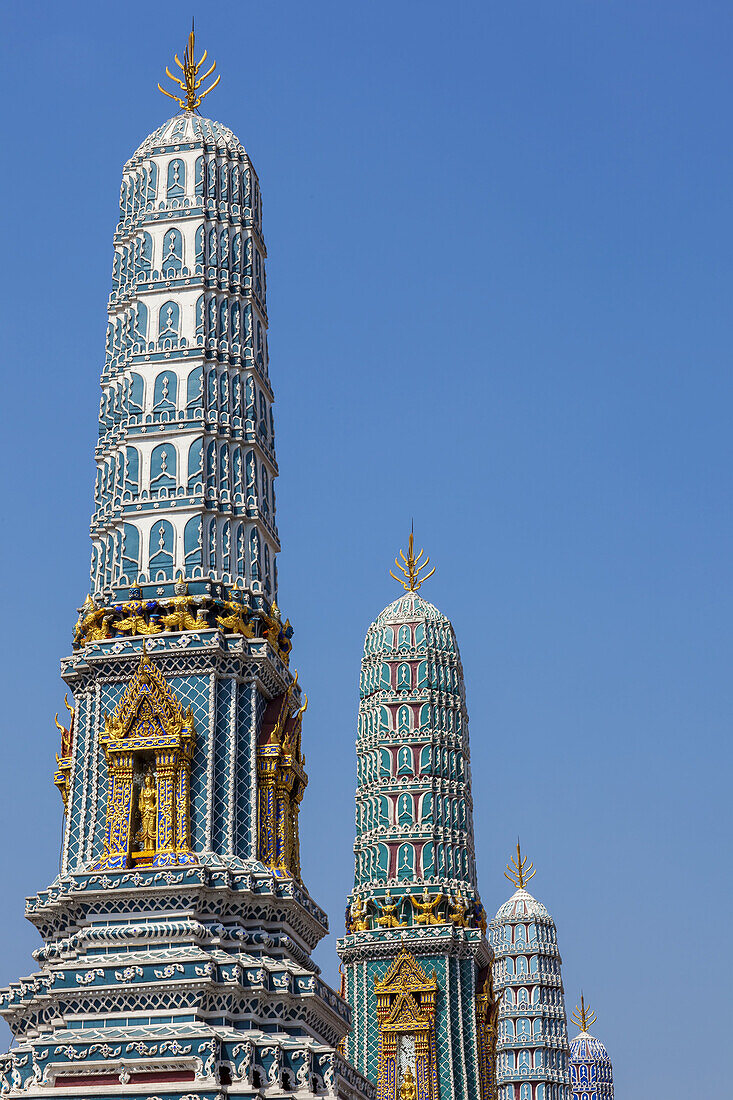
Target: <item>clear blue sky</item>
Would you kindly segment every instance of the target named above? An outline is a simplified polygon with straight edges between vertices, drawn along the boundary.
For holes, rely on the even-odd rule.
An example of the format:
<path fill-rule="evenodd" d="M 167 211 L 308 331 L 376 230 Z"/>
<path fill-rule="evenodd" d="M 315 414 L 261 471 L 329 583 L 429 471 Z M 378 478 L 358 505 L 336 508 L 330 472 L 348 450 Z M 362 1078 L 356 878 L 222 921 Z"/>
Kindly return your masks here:
<path fill-rule="evenodd" d="M 480 888 L 489 912 L 510 892 L 502 873 L 518 834 L 539 871 L 532 885 L 557 920 L 569 1009 L 584 988 L 613 1059 L 619 1100 L 723 1095 L 731 1021 L 728 937 L 733 894 L 729 872 L 732 681 L 731 342 L 733 7 L 708 0 L 506 0 L 502 2 L 237 2 L 195 3 L 198 38 L 218 61 L 223 78 L 207 107 L 242 138 L 261 176 L 268 247 L 271 371 L 276 393 L 281 604 L 296 626 L 294 662 L 311 700 L 304 732 L 310 777 L 302 830 L 305 879 L 339 933 L 352 873 L 354 749 L 359 663 L 366 626 L 398 591 L 386 572 L 413 519 L 438 571 L 424 591 L 455 622 L 468 685 Z M 3 373 L 1 426 L 4 725 L 0 774 L 0 983 L 31 971 L 35 934 L 22 918 L 22 900 L 56 874 L 61 814 L 52 776 L 63 691 L 57 669 L 87 587 L 94 442 L 120 175 L 124 160 L 171 112 L 155 86 L 174 50 L 184 47 L 191 9 L 175 3 L 26 3 L 4 10 L 1 59 L 5 102 L 5 167 L 1 177 Z M 333 936 L 317 955 L 329 980 L 337 981 Z"/>

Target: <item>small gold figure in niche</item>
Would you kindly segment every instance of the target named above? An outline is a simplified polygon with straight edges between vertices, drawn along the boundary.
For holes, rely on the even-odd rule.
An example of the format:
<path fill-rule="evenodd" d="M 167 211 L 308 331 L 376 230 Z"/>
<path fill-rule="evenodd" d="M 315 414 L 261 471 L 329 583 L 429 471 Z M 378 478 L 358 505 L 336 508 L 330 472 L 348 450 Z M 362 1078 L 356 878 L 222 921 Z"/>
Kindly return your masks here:
<path fill-rule="evenodd" d="M 143 851 L 154 851 L 156 847 L 157 819 L 157 804 L 156 787 L 152 769 L 149 769 L 145 776 L 139 798 L 139 810 L 141 819 L 140 836 L 140 846 Z"/>
<path fill-rule="evenodd" d="M 411 1068 L 407 1065 L 400 1090 L 400 1100 L 416 1100 L 417 1093 L 415 1081 Z"/>
<path fill-rule="evenodd" d="M 399 899 L 392 903 L 392 898 L 389 891 L 385 896 L 380 908 L 380 916 L 376 918 L 376 922 L 377 926 L 390 929 L 404 927 L 400 922 L 397 913 L 398 907 L 400 903 Z"/>
<path fill-rule="evenodd" d="M 413 906 L 416 911 L 415 923 L 425 925 L 437 925 L 445 922 L 440 916 L 436 916 L 435 911 L 443 899 L 443 895 L 439 892 L 432 901 L 426 886 L 423 892 L 422 898 L 422 902 L 416 901 L 414 897 L 410 897 Z"/>

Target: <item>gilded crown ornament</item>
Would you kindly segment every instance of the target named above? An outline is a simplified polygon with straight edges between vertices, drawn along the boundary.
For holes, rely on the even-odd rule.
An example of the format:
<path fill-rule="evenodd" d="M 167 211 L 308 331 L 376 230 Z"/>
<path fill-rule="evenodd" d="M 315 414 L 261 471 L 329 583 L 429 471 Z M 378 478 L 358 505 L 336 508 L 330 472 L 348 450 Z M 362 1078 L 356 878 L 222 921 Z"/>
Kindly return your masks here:
<path fill-rule="evenodd" d="M 426 556 L 423 562 L 424 551 L 422 548 L 416 556 L 414 552 L 414 535 L 412 530 L 409 537 L 407 556 L 399 550 L 399 557 L 395 557 L 395 564 L 404 577 L 397 576 L 391 569 L 389 574 L 401 584 L 406 591 L 418 591 L 423 583 L 435 574 L 435 567 L 426 574 L 422 573 L 430 563 L 430 558 Z"/>
<path fill-rule="evenodd" d="M 199 77 L 199 73 L 207 57 L 206 49 L 199 61 L 195 62 L 195 34 L 193 21 L 182 63 L 176 53 L 174 60 L 183 73 L 183 80 L 171 73 L 166 65 L 166 75 L 185 92 L 185 98 L 166 90 L 159 82 L 158 89 L 166 96 L 175 100 L 183 110 L 194 111 L 199 107 L 202 101 L 217 85 L 221 78 L 220 74 L 207 89 L 200 91 L 201 86 L 204 82 L 216 69 L 215 61 L 203 75 Z"/>
<path fill-rule="evenodd" d="M 504 876 L 515 885 L 519 889 L 523 889 L 529 881 L 536 873 L 532 863 L 526 858 L 522 858 L 520 844 L 518 839 L 516 850 L 516 857 L 512 857 Z"/>
<path fill-rule="evenodd" d="M 571 1015 L 571 1019 L 582 1032 L 588 1032 L 591 1026 L 596 1022 L 597 1018 L 596 1014 L 585 1002 L 583 994 L 581 992 L 581 1001 L 580 1008 L 576 1007 Z"/>

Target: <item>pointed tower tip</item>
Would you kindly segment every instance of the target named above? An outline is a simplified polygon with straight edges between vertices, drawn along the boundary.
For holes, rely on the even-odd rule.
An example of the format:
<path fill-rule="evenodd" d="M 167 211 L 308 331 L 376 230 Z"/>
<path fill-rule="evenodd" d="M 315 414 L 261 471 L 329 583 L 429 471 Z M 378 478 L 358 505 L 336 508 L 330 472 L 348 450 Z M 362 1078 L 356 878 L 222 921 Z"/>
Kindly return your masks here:
<path fill-rule="evenodd" d="M 430 562 L 430 558 L 426 556 L 423 561 L 424 550 L 420 549 L 419 553 L 415 556 L 414 549 L 414 525 L 411 521 L 411 530 L 408 542 L 408 552 L 406 556 L 403 551 L 399 551 L 399 557 L 394 558 L 397 569 L 403 574 L 402 578 L 389 569 L 391 576 L 400 583 L 406 591 L 418 591 L 424 582 L 435 574 L 435 566 L 428 573 L 424 573 Z"/>
<path fill-rule="evenodd" d="M 165 89 L 159 82 L 158 87 L 161 93 L 177 102 L 182 109 L 189 111 L 197 110 L 202 101 L 217 85 L 221 78 L 219 74 L 206 90 L 200 90 L 203 83 L 217 69 L 215 60 L 204 74 L 198 76 L 208 55 L 208 51 L 204 50 L 203 54 L 198 62 L 195 61 L 195 36 L 194 19 L 192 25 L 182 63 L 177 54 L 173 55 L 175 62 L 183 74 L 183 80 L 175 75 L 166 67 L 166 76 L 183 91 L 184 97 L 180 96 Z"/>
<path fill-rule="evenodd" d="M 597 1017 L 596 1013 L 586 1004 L 583 993 L 581 991 L 581 1000 L 580 1007 L 576 1006 L 571 1016 L 571 1020 L 579 1029 L 581 1033 L 587 1033 L 596 1021 Z"/>
<path fill-rule="evenodd" d="M 520 843 L 518 838 L 516 849 L 516 856 L 511 859 L 504 874 L 506 878 L 514 884 L 517 889 L 524 889 L 527 884 L 536 873 L 532 863 L 528 861 L 527 857 L 522 858 Z"/>

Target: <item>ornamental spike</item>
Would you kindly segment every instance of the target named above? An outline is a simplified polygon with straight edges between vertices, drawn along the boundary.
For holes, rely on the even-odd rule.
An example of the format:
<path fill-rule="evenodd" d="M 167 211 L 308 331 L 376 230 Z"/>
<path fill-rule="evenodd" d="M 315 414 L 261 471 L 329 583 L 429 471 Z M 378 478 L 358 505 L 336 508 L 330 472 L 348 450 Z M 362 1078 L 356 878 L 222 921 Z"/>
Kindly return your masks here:
<path fill-rule="evenodd" d="M 597 1021 L 597 1015 L 585 1002 L 583 993 L 581 993 L 581 1001 L 580 1008 L 576 1005 L 575 1009 L 571 1015 L 571 1019 L 582 1032 L 588 1032 L 590 1027 Z"/>
<path fill-rule="evenodd" d="M 532 864 L 526 857 L 522 858 L 519 839 L 517 839 L 516 857 L 512 857 L 505 873 L 505 877 L 515 885 L 519 889 L 523 889 L 530 880 L 537 873 Z"/>
<path fill-rule="evenodd" d="M 183 110 L 192 111 L 197 109 L 206 95 L 214 89 L 221 79 L 220 74 L 207 89 L 200 91 L 201 86 L 216 69 L 216 61 L 199 77 L 199 73 L 208 55 L 206 49 L 198 62 L 195 61 L 195 33 L 193 19 L 186 49 L 183 56 L 182 62 L 176 53 L 174 59 L 176 64 L 183 73 L 183 80 L 173 74 L 167 66 L 165 71 L 169 79 L 185 93 L 185 98 L 167 90 L 158 82 L 158 88 L 164 95 L 175 100 Z"/>
<path fill-rule="evenodd" d="M 401 584 L 406 591 L 418 591 L 423 583 L 435 574 L 435 567 L 427 573 L 423 573 L 430 563 L 430 558 L 426 556 L 423 562 L 424 551 L 422 548 L 416 556 L 414 552 L 414 535 L 411 530 L 408 542 L 408 555 L 399 550 L 399 558 L 395 557 L 395 564 L 398 570 L 402 573 L 403 577 L 398 576 L 390 569 L 390 575 Z M 400 557 L 404 565 L 399 561 Z"/>

